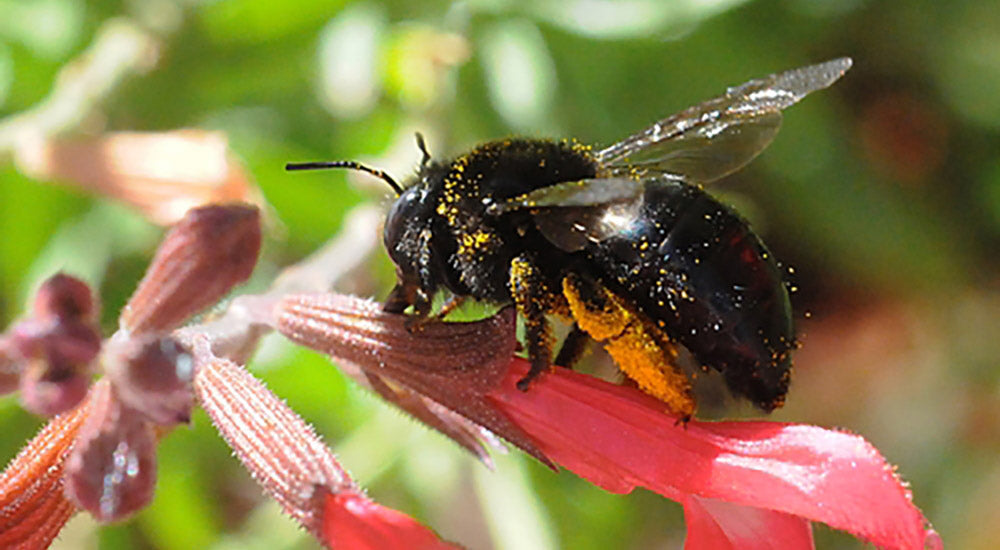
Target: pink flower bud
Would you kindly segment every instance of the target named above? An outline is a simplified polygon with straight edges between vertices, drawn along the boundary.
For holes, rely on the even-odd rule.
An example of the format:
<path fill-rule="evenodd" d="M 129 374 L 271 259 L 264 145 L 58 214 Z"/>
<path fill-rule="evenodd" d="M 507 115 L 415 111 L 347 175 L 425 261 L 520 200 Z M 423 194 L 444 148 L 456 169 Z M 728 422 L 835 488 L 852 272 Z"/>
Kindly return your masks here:
<path fill-rule="evenodd" d="M 0 336 L 0 396 L 14 391 L 18 388 L 21 372 L 21 362 L 17 360 L 17 354 L 10 339 Z"/>
<path fill-rule="evenodd" d="M 81 369 L 55 367 L 44 361 L 35 359 L 28 362 L 20 378 L 21 401 L 26 409 L 36 414 L 47 416 L 52 416 L 71 409 L 81 402 L 87 393 L 90 382 L 90 375 Z"/>
<path fill-rule="evenodd" d="M 144 278 L 124 309 L 120 321 L 122 327 L 133 333 L 172 330 L 190 316 L 215 303 L 224 296 L 235 286 L 249 277 L 256 263 L 261 241 L 260 218 L 257 207 L 245 204 L 213 205 L 193 209 L 168 233 L 157 252 Z"/>
<path fill-rule="evenodd" d="M 20 322 L 12 329 L 12 343 L 22 359 L 37 359 L 42 360 L 58 368 L 65 369 L 76 366 L 85 366 L 95 359 L 101 348 L 101 338 L 96 328 L 73 319 L 50 318 L 46 320 L 28 319 Z"/>
<path fill-rule="evenodd" d="M 67 319 L 79 319 L 89 321 L 95 320 L 97 311 L 93 294 L 89 286 L 81 280 L 63 273 L 57 273 L 46 280 L 41 286 L 36 294 L 33 306 L 33 316 L 39 319 L 48 319 L 52 317 Z"/>

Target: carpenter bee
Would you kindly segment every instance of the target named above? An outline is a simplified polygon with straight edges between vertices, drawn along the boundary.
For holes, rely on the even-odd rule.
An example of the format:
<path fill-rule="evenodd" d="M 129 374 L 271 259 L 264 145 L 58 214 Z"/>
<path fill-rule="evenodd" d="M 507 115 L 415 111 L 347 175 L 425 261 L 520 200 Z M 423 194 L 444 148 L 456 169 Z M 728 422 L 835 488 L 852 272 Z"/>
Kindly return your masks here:
<path fill-rule="evenodd" d="M 619 368 L 644 391 L 660 399 L 674 412 L 688 419 L 696 409 L 687 375 L 676 366 L 677 343 L 687 348 L 702 367 L 720 370 L 728 388 L 768 413 L 783 404 L 790 378 L 791 352 L 796 345 L 789 298 L 775 259 L 740 214 L 712 197 L 700 187 L 742 168 L 769 145 L 779 128 L 782 110 L 836 81 L 851 67 L 852 59 L 842 58 L 773 75 L 729 89 L 724 94 L 675 114 L 601 150 L 572 140 L 508 139 L 486 143 L 448 161 L 433 160 L 417 135 L 424 158 L 416 175 L 402 187 L 382 171 L 348 161 L 290 164 L 288 170 L 339 167 L 365 171 L 386 181 L 398 194 L 384 225 L 384 244 L 397 269 L 398 282 L 386 301 L 385 310 L 402 314 L 411 306 L 416 320 L 431 318 L 431 300 L 440 289 L 451 292 L 443 312 L 467 298 L 515 306 L 525 325 L 525 345 L 532 368 L 517 385 L 523 390 L 554 363 L 572 367 L 591 340 L 602 343 Z M 567 320 L 572 326 L 554 360 L 549 315 Z"/>

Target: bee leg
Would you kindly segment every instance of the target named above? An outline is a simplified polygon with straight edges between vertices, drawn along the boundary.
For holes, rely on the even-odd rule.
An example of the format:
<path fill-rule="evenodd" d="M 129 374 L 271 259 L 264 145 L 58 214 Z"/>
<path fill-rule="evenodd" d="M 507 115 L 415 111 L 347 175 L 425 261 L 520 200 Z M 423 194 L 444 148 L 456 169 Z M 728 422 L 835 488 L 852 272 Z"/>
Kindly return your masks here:
<path fill-rule="evenodd" d="M 570 331 L 565 338 L 554 362 L 557 365 L 568 368 L 573 368 L 585 352 L 590 339 L 589 335 L 580 328 L 578 324 L 574 323 Z"/>
<path fill-rule="evenodd" d="M 418 248 L 416 277 L 404 277 L 397 269 L 397 276 L 399 281 L 391 292 L 382 310 L 391 313 L 403 313 L 409 306 L 413 305 L 414 313 L 406 322 L 406 328 L 412 332 L 420 328 L 420 321 L 430 314 L 432 304 L 430 299 L 437 287 L 435 283 L 431 266 L 432 253 L 430 244 L 431 232 L 429 228 L 425 228 L 419 234 L 417 244 Z"/>
<path fill-rule="evenodd" d="M 383 311 L 390 313 L 403 314 L 408 307 L 413 305 L 414 313 L 405 317 L 404 327 L 411 333 L 419 331 L 428 319 L 431 307 L 431 301 L 424 291 L 417 286 L 403 283 L 398 283 L 390 293 L 383 307 Z"/>
<path fill-rule="evenodd" d="M 402 314 L 410 305 L 414 306 L 414 317 L 421 318 L 425 317 L 430 313 L 431 305 L 431 301 L 428 295 L 418 286 L 405 283 L 398 283 L 389 294 L 383 307 L 384 312 Z"/>
<path fill-rule="evenodd" d="M 411 333 L 421 330 L 427 324 L 433 322 L 441 322 L 451 312 L 458 308 L 465 301 L 465 297 L 452 295 L 448 298 L 437 313 L 430 315 L 431 304 L 431 300 L 426 300 L 426 306 L 427 310 L 424 314 L 419 314 L 409 317 L 406 322 L 406 327 Z M 415 304 L 415 310 L 419 309 Z"/>
<path fill-rule="evenodd" d="M 614 294 L 598 282 L 571 274 L 563 279 L 563 291 L 573 318 L 579 326 L 596 341 L 601 342 L 620 370 L 643 391 L 663 401 L 669 410 L 679 416 L 683 420 L 691 417 L 695 409 L 695 403 L 687 375 L 676 366 L 677 350 L 668 337 L 651 324 L 645 323 L 640 315 L 629 302 Z"/>
<path fill-rule="evenodd" d="M 416 287 L 414 286 L 398 283 L 389 294 L 383 307 L 384 312 L 402 314 L 413 302 L 414 304 Z"/>
<path fill-rule="evenodd" d="M 464 303 L 466 298 L 463 296 L 458 296 L 452 295 L 444 303 L 434 317 L 435 320 L 442 320 L 450 313 L 458 308 Z"/>
<path fill-rule="evenodd" d="M 551 328 L 543 312 L 538 314 L 525 315 L 525 335 L 526 345 L 530 362 L 530 369 L 527 375 L 520 379 L 516 384 L 519 390 L 526 391 L 534 379 L 551 368 L 552 360 L 552 347 Z"/>
<path fill-rule="evenodd" d="M 525 342 L 531 366 L 527 375 L 517 382 L 518 389 L 525 392 L 533 380 L 551 367 L 553 342 L 550 325 L 545 315 L 544 305 L 550 298 L 544 281 L 534 264 L 527 256 L 523 255 L 512 260 L 510 272 L 510 288 L 518 313 L 524 318 L 525 334 Z"/>
<path fill-rule="evenodd" d="M 430 319 L 429 315 L 431 311 L 432 305 L 430 297 L 419 288 L 416 292 L 415 300 L 413 304 L 414 314 L 407 318 L 404 327 L 411 333 L 419 332 Z"/>
<path fill-rule="evenodd" d="M 429 227 L 425 227 L 420 233 L 418 239 L 418 250 L 419 248 L 417 271 L 418 282 L 415 299 L 413 303 L 416 316 L 420 318 L 426 317 L 430 314 L 432 305 L 431 300 L 437 288 L 434 278 L 432 267 L 431 231 Z"/>

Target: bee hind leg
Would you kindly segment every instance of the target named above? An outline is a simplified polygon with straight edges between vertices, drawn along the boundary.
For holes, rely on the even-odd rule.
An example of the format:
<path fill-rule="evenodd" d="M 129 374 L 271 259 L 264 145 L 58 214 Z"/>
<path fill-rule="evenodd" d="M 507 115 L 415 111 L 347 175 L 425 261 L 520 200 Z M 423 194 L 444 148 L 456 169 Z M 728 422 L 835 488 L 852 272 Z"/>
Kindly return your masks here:
<path fill-rule="evenodd" d="M 550 324 L 546 317 L 546 305 L 551 299 L 551 293 L 536 266 L 527 256 L 523 255 L 512 260 L 510 271 L 510 289 L 517 311 L 524 318 L 525 342 L 530 363 L 530 369 L 527 375 L 517 382 L 518 389 L 526 391 L 533 380 L 552 366 L 553 337 Z"/>

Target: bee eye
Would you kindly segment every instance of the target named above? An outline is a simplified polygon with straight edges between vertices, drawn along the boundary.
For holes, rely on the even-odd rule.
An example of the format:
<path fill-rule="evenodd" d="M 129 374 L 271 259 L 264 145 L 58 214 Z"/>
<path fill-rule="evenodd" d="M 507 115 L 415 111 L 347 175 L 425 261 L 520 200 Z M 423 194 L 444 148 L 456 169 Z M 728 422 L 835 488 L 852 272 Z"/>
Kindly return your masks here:
<path fill-rule="evenodd" d="M 407 227 L 417 223 L 421 218 L 419 211 L 427 191 L 417 187 L 412 187 L 403 193 L 393 204 L 387 216 L 384 229 L 384 241 L 387 248 L 391 252 L 405 235 Z"/>

